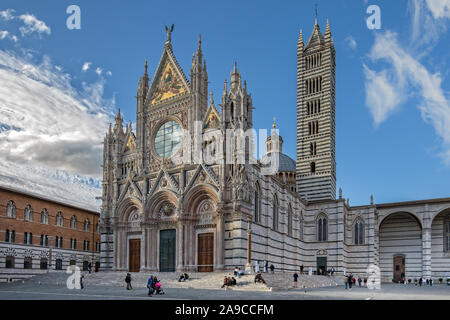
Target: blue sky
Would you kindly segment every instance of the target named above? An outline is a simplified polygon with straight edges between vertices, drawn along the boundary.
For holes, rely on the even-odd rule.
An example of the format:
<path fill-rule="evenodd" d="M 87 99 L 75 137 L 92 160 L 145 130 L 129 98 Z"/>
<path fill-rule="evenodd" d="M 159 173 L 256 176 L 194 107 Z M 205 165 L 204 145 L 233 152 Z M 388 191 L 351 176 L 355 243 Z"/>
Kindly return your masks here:
<path fill-rule="evenodd" d="M 46 183 L 39 191 L 46 192 L 54 180 L 58 179 L 58 186 L 70 184 L 78 198 L 98 196 L 102 137 L 113 114 L 120 107 L 125 119 L 135 121 L 135 98 L 138 80 L 142 74 L 145 59 L 149 59 L 149 72 L 153 74 L 161 56 L 165 37 L 164 25 L 176 24 L 172 39 L 175 54 L 184 71 L 188 75 L 198 35 L 202 34 L 202 45 L 207 64 L 211 90 L 217 102 L 222 92 L 224 79 L 229 77 L 235 59 L 252 95 L 255 108 L 254 121 L 255 128 L 270 128 L 275 116 L 284 140 L 284 152 L 296 159 L 296 43 L 301 28 L 306 42 L 314 26 L 314 4 L 318 3 L 318 19 L 323 33 L 328 17 L 337 53 L 336 122 L 337 182 L 352 205 L 367 204 L 372 193 L 377 203 L 443 197 L 450 197 L 450 113 L 449 34 L 450 0 L 348 1 L 343 0 L 285 1 L 125 1 L 19 1 L 2 0 L 0 11 L 11 13 L 0 15 L 0 81 L 5 89 L 0 94 L 0 145 L 3 163 L 0 167 L 0 182 L 8 184 L 24 184 L 22 172 L 31 172 L 36 182 L 26 188 L 37 188 L 40 173 Z M 81 7 L 81 30 L 68 30 L 66 26 L 66 9 L 71 3 Z M 381 30 L 368 30 L 366 23 L 368 5 L 378 5 L 381 9 Z M 58 192 L 59 187 L 54 190 L 54 197 L 70 198 Z M 21 85 L 35 96 L 19 90 Z M 7 88 L 6 83 L 14 83 L 15 87 Z M 28 130 L 13 130 L 24 126 Z M 55 99 L 47 98 L 56 92 Z"/>

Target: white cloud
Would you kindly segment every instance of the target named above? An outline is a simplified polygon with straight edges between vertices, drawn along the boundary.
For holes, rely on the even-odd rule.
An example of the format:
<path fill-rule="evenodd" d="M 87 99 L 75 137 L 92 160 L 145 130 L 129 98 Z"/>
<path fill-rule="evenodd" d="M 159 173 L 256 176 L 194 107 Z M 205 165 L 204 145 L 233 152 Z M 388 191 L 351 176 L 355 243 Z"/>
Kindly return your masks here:
<path fill-rule="evenodd" d="M 6 38 L 8 36 L 9 32 L 7 31 L 0 31 L 0 40 L 2 40 Z"/>
<path fill-rule="evenodd" d="M 344 40 L 348 43 L 349 47 L 353 50 L 356 50 L 357 48 L 357 43 L 355 39 L 351 36 L 349 36 Z"/>
<path fill-rule="evenodd" d="M 391 80 L 387 71 L 383 69 L 381 72 L 377 72 L 370 69 L 364 64 L 364 72 L 366 79 L 365 87 L 366 91 L 366 104 L 369 108 L 376 125 L 378 125 L 387 119 L 387 118 L 400 104 L 405 99 L 403 99 L 401 90 L 399 90 L 398 85 Z"/>
<path fill-rule="evenodd" d="M 444 18 L 450 18 L 450 0 L 426 0 L 429 9 L 432 13 L 435 19 Z"/>
<path fill-rule="evenodd" d="M 112 115 L 112 102 L 103 99 L 104 78 L 93 84 L 83 84 L 83 90 L 79 91 L 72 87 L 70 75 L 61 72 L 52 64 L 49 58 L 44 58 L 41 64 L 35 65 L 30 62 L 12 54 L 0 50 L 0 112 L 0 162 L 5 162 L 47 166 L 73 173 L 92 176 L 97 178 L 101 178 L 102 141 Z"/>
<path fill-rule="evenodd" d="M 33 15 L 31 14 L 23 14 L 18 17 L 18 18 L 23 21 L 24 25 L 18 29 L 21 31 L 22 36 L 36 32 L 39 34 L 45 33 L 49 35 L 51 34 L 51 30 L 45 23 L 45 22 L 38 19 Z"/>
<path fill-rule="evenodd" d="M 0 11 L 0 18 L 7 21 L 14 19 L 14 15 L 12 14 L 16 11 L 12 9 L 5 9 L 7 10 Z"/>
<path fill-rule="evenodd" d="M 97 67 L 95 71 L 98 75 L 102 75 L 103 71 L 103 69 L 102 69 L 98 67 Z"/>
<path fill-rule="evenodd" d="M 398 108 L 407 98 L 418 96 L 421 100 L 419 107 L 423 119 L 434 127 L 438 135 L 442 138 L 444 147 L 443 157 L 450 165 L 450 102 L 446 97 L 441 86 L 442 79 L 439 73 L 432 74 L 416 59 L 399 44 L 395 33 L 387 31 L 383 34 L 377 34 L 370 55 L 373 62 L 378 62 L 382 61 L 388 63 L 390 67 L 377 72 L 364 65 L 366 80 L 366 103 L 377 125 L 387 119 L 388 115 Z"/>
<path fill-rule="evenodd" d="M 108 76 L 112 76 L 112 72 L 111 71 L 107 71 L 106 73 Z"/>
<path fill-rule="evenodd" d="M 90 62 L 85 62 L 82 67 L 82 71 L 85 72 L 88 70 L 89 70 L 90 67 L 92 63 Z"/>

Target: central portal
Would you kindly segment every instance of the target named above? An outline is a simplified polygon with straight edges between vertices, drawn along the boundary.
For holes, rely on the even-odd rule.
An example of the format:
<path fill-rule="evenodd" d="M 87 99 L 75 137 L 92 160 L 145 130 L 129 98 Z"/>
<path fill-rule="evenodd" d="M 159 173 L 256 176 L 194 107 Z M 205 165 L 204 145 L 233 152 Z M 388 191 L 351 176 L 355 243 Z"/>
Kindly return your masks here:
<path fill-rule="evenodd" d="M 207 233 L 203 234 L 198 234 L 198 272 L 213 272 L 214 258 L 214 233 Z"/>
<path fill-rule="evenodd" d="M 176 246 L 176 230 L 160 230 L 160 264 L 159 268 L 160 272 L 175 272 L 175 268 Z"/>

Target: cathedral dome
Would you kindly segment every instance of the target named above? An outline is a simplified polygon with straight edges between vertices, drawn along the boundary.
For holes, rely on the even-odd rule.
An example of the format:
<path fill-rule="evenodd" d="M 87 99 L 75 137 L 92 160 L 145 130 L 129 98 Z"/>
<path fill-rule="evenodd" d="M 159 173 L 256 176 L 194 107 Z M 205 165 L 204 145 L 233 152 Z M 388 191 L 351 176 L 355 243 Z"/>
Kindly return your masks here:
<path fill-rule="evenodd" d="M 288 156 L 282 153 L 278 152 L 273 152 L 263 156 L 260 160 L 261 163 L 265 166 L 269 165 L 271 162 L 273 158 L 271 157 L 278 157 L 278 166 L 277 173 L 280 172 L 288 172 L 295 173 L 296 171 L 296 164 L 294 160 Z"/>

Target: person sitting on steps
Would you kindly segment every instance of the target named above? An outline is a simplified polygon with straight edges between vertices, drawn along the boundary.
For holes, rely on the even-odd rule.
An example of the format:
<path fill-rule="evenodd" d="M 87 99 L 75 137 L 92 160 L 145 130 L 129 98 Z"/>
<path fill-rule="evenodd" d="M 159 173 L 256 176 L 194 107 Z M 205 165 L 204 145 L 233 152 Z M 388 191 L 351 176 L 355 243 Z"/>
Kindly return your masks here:
<path fill-rule="evenodd" d="M 262 273 L 259 273 L 255 275 L 255 277 L 254 282 L 257 283 L 261 283 L 265 284 L 266 283 L 261 274 Z"/>

